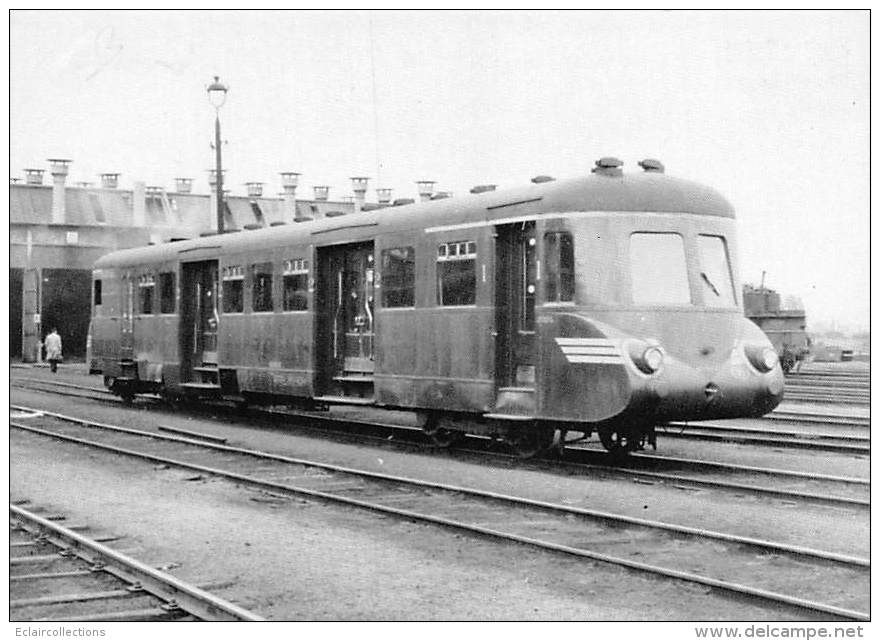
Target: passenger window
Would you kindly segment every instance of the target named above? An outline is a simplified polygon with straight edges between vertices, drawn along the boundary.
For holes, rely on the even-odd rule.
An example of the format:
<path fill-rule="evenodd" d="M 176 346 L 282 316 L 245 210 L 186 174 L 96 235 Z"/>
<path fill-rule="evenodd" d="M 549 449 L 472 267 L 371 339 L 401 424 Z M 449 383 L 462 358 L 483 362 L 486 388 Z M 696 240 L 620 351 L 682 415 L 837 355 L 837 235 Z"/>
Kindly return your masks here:
<path fill-rule="evenodd" d="M 268 312 L 273 311 L 272 280 L 273 272 L 271 263 L 261 263 L 252 265 L 252 308 L 254 312 Z"/>
<path fill-rule="evenodd" d="M 414 307 L 415 258 L 413 246 L 382 250 L 382 296 L 383 306 L 391 308 L 400 307 Z"/>
<path fill-rule="evenodd" d="M 729 255 L 725 239 L 721 236 L 707 235 L 699 235 L 698 244 L 700 259 L 700 285 L 703 301 L 708 307 L 734 307 L 737 305 L 730 266 Z"/>
<path fill-rule="evenodd" d="M 159 285 L 160 313 L 165 314 L 173 314 L 176 310 L 176 275 L 172 272 L 159 273 Z"/>
<path fill-rule="evenodd" d="M 138 283 L 138 289 L 139 293 L 138 298 L 139 302 L 138 307 L 138 313 L 144 315 L 152 314 L 154 312 L 153 305 L 155 285 L 155 277 L 152 275 L 140 275 Z"/>
<path fill-rule="evenodd" d="M 96 307 L 102 305 L 102 280 L 94 280 L 94 304 Z"/>
<path fill-rule="evenodd" d="M 227 266 L 223 268 L 222 285 L 222 309 L 223 313 L 242 313 L 244 308 L 243 301 L 243 290 L 244 274 L 242 266 Z"/>
<path fill-rule="evenodd" d="M 308 287 L 309 261 L 305 259 L 292 259 L 284 262 L 283 285 L 283 311 L 302 311 L 308 309 Z"/>
<path fill-rule="evenodd" d="M 567 232 L 551 232 L 545 234 L 544 247 L 544 258 L 546 266 L 546 275 L 544 279 L 544 286 L 545 302 L 551 303 L 570 302 L 574 301 L 574 257 L 573 240 L 571 234 Z"/>
<path fill-rule="evenodd" d="M 438 304 L 442 306 L 458 306 L 475 304 L 476 292 L 476 243 L 472 241 L 457 241 L 438 245 L 437 269 L 438 289 Z"/>
<path fill-rule="evenodd" d="M 678 233 L 660 233 L 638 232 L 630 236 L 630 263 L 632 279 L 632 296 L 634 304 L 678 305 L 691 303 L 683 239 Z"/>

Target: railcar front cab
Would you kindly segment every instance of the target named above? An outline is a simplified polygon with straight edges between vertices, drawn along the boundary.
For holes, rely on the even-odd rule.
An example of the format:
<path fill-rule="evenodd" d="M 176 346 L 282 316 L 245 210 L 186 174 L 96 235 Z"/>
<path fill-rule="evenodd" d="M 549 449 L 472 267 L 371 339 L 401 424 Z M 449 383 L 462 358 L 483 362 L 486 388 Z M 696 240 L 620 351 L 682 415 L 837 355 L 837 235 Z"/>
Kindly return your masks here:
<path fill-rule="evenodd" d="M 783 378 L 776 354 L 766 336 L 743 316 L 737 272 L 734 219 L 730 217 L 673 212 L 629 211 L 585 211 L 549 215 L 536 223 L 544 274 L 537 273 L 542 292 L 537 322 L 542 347 L 538 376 L 542 418 L 588 434 L 597 431 L 606 449 L 617 452 L 634 450 L 655 442 L 654 426 L 672 420 L 695 420 L 764 415 L 781 401 Z"/>

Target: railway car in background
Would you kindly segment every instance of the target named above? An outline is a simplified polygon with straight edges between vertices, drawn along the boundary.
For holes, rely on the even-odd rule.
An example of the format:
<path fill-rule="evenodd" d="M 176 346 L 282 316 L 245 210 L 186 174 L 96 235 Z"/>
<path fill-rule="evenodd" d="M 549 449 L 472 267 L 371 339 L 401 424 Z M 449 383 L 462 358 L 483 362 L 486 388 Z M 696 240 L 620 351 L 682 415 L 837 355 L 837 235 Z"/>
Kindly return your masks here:
<path fill-rule="evenodd" d="M 268 229 L 245 231 L 116 252 L 99 259 L 95 267 L 92 348 L 109 388 L 126 399 L 145 392 L 170 397 L 222 398 L 242 403 L 357 404 L 417 412 L 424 428 L 439 444 L 452 444 L 463 432 L 487 435 L 509 442 L 521 455 L 533 454 L 574 436 L 597 433 L 607 450 L 624 453 L 654 442 L 654 426 L 667 421 L 760 416 L 777 406 L 783 394 L 783 375 L 768 338 L 742 315 L 734 210 L 715 190 L 667 176 L 658 161 L 641 161 L 642 171 L 624 174 L 619 160 L 603 157 L 589 175 L 562 181 L 542 177 L 523 187 L 335 216 Z"/>

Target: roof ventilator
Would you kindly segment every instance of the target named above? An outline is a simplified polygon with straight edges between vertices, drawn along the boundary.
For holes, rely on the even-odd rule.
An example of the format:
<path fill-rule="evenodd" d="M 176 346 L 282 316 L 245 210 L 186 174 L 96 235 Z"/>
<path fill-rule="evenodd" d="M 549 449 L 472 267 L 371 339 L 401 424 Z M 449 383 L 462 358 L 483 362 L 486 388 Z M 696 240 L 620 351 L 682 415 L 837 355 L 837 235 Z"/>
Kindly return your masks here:
<path fill-rule="evenodd" d="M 659 160 L 653 159 L 645 159 L 638 162 L 638 165 L 643 168 L 644 172 L 655 173 L 664 173 L 665 168 L 663 164 Z"/>
<path fill-rule="evenodd" d="M 478 185 L 473 187 L 469 192 L 473 194 L 478 194 L 493 191 L 497 188 L 495 184 L 486 184 L 484 185 Z"/>
<path fill-rule="evenodd" d="M 612 177 L 622 176 L 622 171 L 620 168 L 624 163 L 619 159 L 612 157 L 603 157 L 595 162 L 596 166 L 592 170 L 592 172 L 600 175 Z"/>
<path fill-rule="evenodd" d="M 547 175 L 539 175 L 532 178 L 530 182 L 537 184 L 554 181 L 556 180 L 555 178 Z"/>

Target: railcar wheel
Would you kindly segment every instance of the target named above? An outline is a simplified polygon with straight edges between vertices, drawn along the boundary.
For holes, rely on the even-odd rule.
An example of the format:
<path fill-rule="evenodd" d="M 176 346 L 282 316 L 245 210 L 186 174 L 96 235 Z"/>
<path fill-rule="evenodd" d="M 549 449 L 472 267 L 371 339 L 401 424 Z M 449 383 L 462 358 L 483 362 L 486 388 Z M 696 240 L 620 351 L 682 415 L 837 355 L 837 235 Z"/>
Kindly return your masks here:
<path fill-rule="evenodd" d="M 549 450 L 556 445 L 555 434 L 553 430 L 539 429 L 534 428 L 532 429 L 518 429 L 512 432 L 505 440 L 509 444 L 519 457 L 524 459 L 531 458 Z"/>
<path fill-rule="evenodd" d="M 611 455 L 624 455 L 637 450 L 641 447 L 641 437 L 636 431 L 632 430 L 623 429 L 616 427 L 598 428 L 599 437 L 602 444 Z"/>

